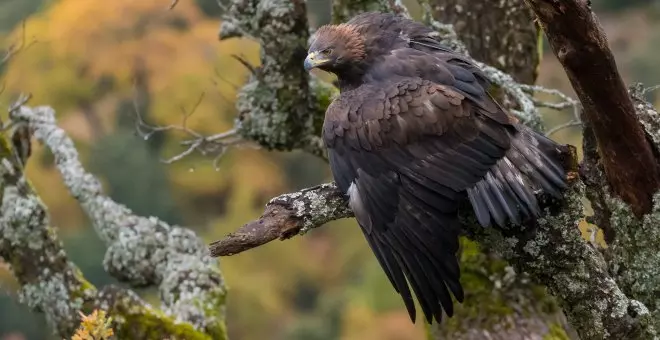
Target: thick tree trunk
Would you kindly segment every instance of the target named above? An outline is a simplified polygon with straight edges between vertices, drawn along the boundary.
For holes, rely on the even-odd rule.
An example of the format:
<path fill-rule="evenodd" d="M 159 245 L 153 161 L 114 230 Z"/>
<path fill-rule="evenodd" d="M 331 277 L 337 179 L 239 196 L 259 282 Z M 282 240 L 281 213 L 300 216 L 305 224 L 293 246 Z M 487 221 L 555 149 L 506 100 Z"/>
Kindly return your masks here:
<path fill-rule="evenodd" d="M 565 70 L 572 85 L 583 104 L 585 117 L 591 123 L 607 181 L 614 195 L 629 204 L 637 218 L 652 211 L 653 205 L 653 196 L 660 188 L 660 168 L 653 152 L 653 147 L 646 138 L 643 128 L 639 121 L 631 98 L 617 68 L 615 60 L 599 22 L 590 7 L 590 1 L 578 0 L 567 1 L 525 0 L 534 11 L 547 35 L 551 46 Z"/>
<path fill-rule="evenodd" d="M 539 47 L 539 27 L 534 23 L 533 13 L 525 4 L 523 0 L 429 0 L 434 18 L 442 23 L 453 24 L 456 31 L 474 59 L 498 68 L 508 73 L 517 81 L 522 83 L 531 84 L 535 82 L 540 58 Z"/>

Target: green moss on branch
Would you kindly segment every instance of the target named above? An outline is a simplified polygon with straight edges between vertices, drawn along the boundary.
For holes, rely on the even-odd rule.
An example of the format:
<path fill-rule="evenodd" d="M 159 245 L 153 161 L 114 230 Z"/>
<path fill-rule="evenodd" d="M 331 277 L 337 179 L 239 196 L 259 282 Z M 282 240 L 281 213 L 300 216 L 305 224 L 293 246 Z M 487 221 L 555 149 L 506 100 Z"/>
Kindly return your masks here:
<path fill-rule="evenodd" d="M 0 136 L 0 191 L 3 195 L 0 210 L 0 255 L 9 263 L 21 286 L 19 293 L 21 301 L 37 312 L 42 312 L 58 335 L 67 338 L 73 334 L 79 323 L 79 312 L 89 313 L 94 308 L 112 309 L 109 315 L 116 320 L 121 335 L 126 329 L 148 331 L 154 340 L 178 336 L 195 339 L 192 335 L 225 340 L 224 311 L 225 291 L 221 275 L 213 259 L 207 256 L 203 245 L 193 232 L 183 228 L 167 226 L 153 218 L 145 218 L 134 215 L 127 209 L 103 196 L 97 180 L 85 171 L 77 158 L 78 154 L 70 138 L 55 124 L 54 111 L 48 107 L 29 108 L 22 106 L 11 113 L 14 123 L 29 124 L 36 138 L 42 141 L 52 152 L 65 183 L 73 195 L 79 200 L 94 222 L 103 238 L 111 243 L 110 249 L 122 249 L 121 255 L 110 256 L 112 268 L 126 268 L 124 273 L 144 283 L 153 284 L 157 277 L 164 311 L 153 310 L 131 292 L 118 290 L 116 295 L 131 298 L 109 299 L 107 294 L 98 293 L 95 287 L 84 278 L 82 273 L 67 257 L 54 229 L 50 227 L 46 208 L 23 175 L 22 167 L 14 156 L 5 136 Z M 123 338 L 144 338 L 140 336 L 128 336 Z M 147 268 L 142 272 L 135 271 L 142 267 Z M 146 322 L 140 327 L 136 322 Z M 132 327 L 123 328 L 127 324 Z"/>
<path fill-rule="evenodd" d="M 129 291 L 125 291 L 115 287 L 108 287 L 99 293 L 96 306 L 108 311 L 113 319 L 113 327 L 119 339 L 133 339 L 156 340 L 167 339 L 206 340 L 226 340 L 227 336 L 224 325 L 205 331 L 201 331 L 195 328 L 191 324 L 184 322 L 178 322 L 146 304 L 136 295 Z"/>
<path fill-rule="evenodd" d="M 536 284 L 524 273 L 517 273 L 507 262 L 490 252 L 484 252 L 477 243 L 466 238 L 461 238 L 461 282 L 466 294 L 464 302 L 455 306 L 454 317 L 448 318 L 440 325 L 435 324 L 430 327 L 431 339 L 446 339 L 467 340 L 485 338 L 496 340 L 506 340 L 523 336 L 534 337 L 546 336 L 558 331 L 564 335 L 565 322 L 555 300 L 545 292 L 545 288 Z"/>
<path fill-rule="evenodd" d="M 566 194 L 563 201 L 550 204 L 540 219 L 534 233 L 528 235 L 517 233 L 507 236 L 493 230 L 480 228 L 473 220 L 467 223 L 474 237 L 483 245 L 495 250 L 502 255 L 520 272 L 526 272 L 535 280 L 546 285 L 548 289 L 557 299 L 568 319 L 582 339 L 652 339 L 657 335 L 651 315 L 644 305 L 627 297 L 608 274 L 606 263 L 598 251 L 589 245 L 582 239 L 577 226 L 583 215 L 582 201 L 584 186 L 576 182 Z"/>

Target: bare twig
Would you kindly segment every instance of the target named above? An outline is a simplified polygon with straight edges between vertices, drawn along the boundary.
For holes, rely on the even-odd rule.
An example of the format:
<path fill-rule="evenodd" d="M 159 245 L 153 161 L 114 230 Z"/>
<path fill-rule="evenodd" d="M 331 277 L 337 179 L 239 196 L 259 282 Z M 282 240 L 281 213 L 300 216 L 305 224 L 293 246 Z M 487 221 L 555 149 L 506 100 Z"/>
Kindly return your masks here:
<path fill-rule="evenodd" d="M 582 108 L 581 104 L 578 100 L 574 99 L 558 90 L 554 89 L 550 89 L 537 85 L 530 85 L 520 84 L 521 88 L 532 95 L 531 99 L 536 107 L 542 107 L 560 111 L 568 108 L 572 108 L 573 118 L 567 122 L 553 127 L 545 132 L 546 136 L 549 136 L 557 132 L 570 127 L 581 126 L 582 122 L 580 115 Z M 541 100 L 533 96 L 534 93 L 542 93 L 558 97 L 561 100 L 557 102 L 550 102 Z"/>
<path fill-rule="evenodd" d="M 23 19 L 22 24 L 21 41 L 17 44 L 15 43 L 9 46 L 7 50 L 0 60 L 0 66 L 10 61 L 14 57 L 21 52 L 27 49 L 38 41 L 34 38 L 29 42 L 27 42 L 26 33 L 26 27 L 25 29 L 26 23 Z M 5 83 L 3 82 L 0 86 L 0 94 L 4 93 L 5 87 Z"/>
<path fill-rule="evenodd" d="M 250 71 L 251 74 L 256 76 L 258 74 L 256 68 L 248 62 L 244 56 L 237 55 L 235 54 L 231 54 L 231 56 L 239 62 Z"/>
<path fill-rule="evenodd" d="M 545 134 L 546 136 L 550 136 L 557 132 L 558 132 L 567 128 L 580 126 L 582 125 L 582 121 L 569 120 L 571 121 L 565 122 L 567 123 L 560 124 L 546 131 Z"/>
<path fill-rule="evenodd" d="M 170 164 L 179 161 L 197 151 L 204 156 L 213 155 L 213 165 L 218 171 L 218 162 L 229 146 L 236 146 L 245 142 L 235 128 L 226 132 L 208 136 L 203 135 L 189 128 L 187 125 L 188 118 L 193 115 L 205 97 L 205 92 L 202 93 L 189 111 L 181 105 L 182 121 L 180 125 L 155 126 L 147 123 L 140 112 L 136 95 L 134 98 L 133 104 L 136 117 L 136 130 L 143 139 L 147 140 L 157 133 L 162 133 L 170 131 L 176 131 L 183 132 L 192 138 L 179 143 L 186 148 L 181 152 L 167 159 L 161 160 L 164 164 Z"/>
<path fill-rule="evenodd" d="M 23 19 L 22 24 L 21 40 L 18 45 L 14 44 L 10 45 L 5 54 L 0 61 L 0 65 L 4 64 L 19 53 L 25 50 L 38 41 L 34 38 L 29 42 L 27 42 L 26 33 L 26 23 Z"/>

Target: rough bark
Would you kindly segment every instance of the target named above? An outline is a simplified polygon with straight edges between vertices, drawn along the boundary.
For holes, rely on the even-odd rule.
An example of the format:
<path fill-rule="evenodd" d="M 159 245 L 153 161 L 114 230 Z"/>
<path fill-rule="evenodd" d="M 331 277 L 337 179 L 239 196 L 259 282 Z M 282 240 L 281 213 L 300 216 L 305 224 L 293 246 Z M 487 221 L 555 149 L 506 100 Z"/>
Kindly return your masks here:
<path fill-rule="evenodd" d="M 590 1 L 582 0 L 559 1 L 543 0 L 525 0 L 535 13 L 546 34 L 555 54 L 564 67 L 571 83 L 581 101 L 585 111 L 585 117 L 590 123 L 594 133 L 605 175 L 614 195 L 629 204 L 637 217 L 650 212 L 653 206 L 653 196 L 660 187 L 660 169 L 652 149 L 636 116 L 634 106 L 621 77 L 618 72 L 614 58 L 609 48 L 606 37 L 595 15 L 590 9 Z"/>
<path fill-rule="evenodd" d="M 354 16 L 360 13 L 371 11 L 390 12 L 410 16 L 406 8 L 401 2 L 401 0 L 332 0 L 332 19 L 333 23 L 341 23 L 347 21 Z"/>
<path fill-rule="evenodd" d="M 625 296 L 608 273 L 606 264 L 598 251 L 582 239 L 577 224 L 582 217 L 582 205 L 583 185 L 576 181 L 563 202 L 546 202 L 546 211 L 540 219 L 536 233 L 529 235 L 514 234 L 506 237 L 493 229 L 484 229 L 479 226 L 469 209 L 462 210 L 461 216 L 471 237 L 488 250 L 495 251 L 515 266 L 516 271 L 529 273 L 533 279 L 546 285 L 551 293 L 557 298 L 569 321 L 575 328 L 582 339 L 652 339 L 656 334 L 652 324 L 651 315 L 644 305 Z M 352 212 L 346 209 L 344 201 L 336 199 L 342 193 L 331 183 L 325 185 L 304 190 L 304 194 L 285 194 L 271 200 L 269 211 L 277 211 L 275 215 L 264 216 L 255 224 L 276 225 L 283 231 L 278 235 L 285 239 L 297 230 L 302 233 L 327 221 L 343 218 L 352 217 Z M 232 254 L 252 248 L 244 240 L 234 239 Z M 216 254 L 222 253 L 220 249 L 215 248 Z"/>
<path fill-rule="evenodd" d="M 269 150 L 284 150 L 303 149 L 321 157 L 325 154 L 319 135 L 325 110 L 333 90 L 319 82 L 310 82 L 309 75 L 300 65 L 306 54 L 309 31 L 306 15 L 306 5 L 304 0 L 274 0 L 270 1 L 240 0 L 233 1 L 226 19 L 221 25 L 220 40 L 235 37 L 252 37 L 258 41 L 261 47 L 261 65 L 255 69 L 249 81 L 239 92 L 237 99 L 239 133 L 247 139 L 254 141 Z"/>
<path fill-rule="evenodd" d="M 233 255 L 277 239 L 283 240 L 305 232 L 309 229 L 335 219 L 353 216 L 343 196 L 336 188 L 334 184 L 324 184 L 316 187 L 309 188 L 290 194 L 282 195 L 274 198 L 266 205 L 264 213 L 260 218 L 247 224 L 220 240 L 209 244 L 210 255 L 216 257 Z M 324 204 L 317 207 L 319 211 L 309 211 L 306 207 L 317 204 L 320 195 Z"/>
<path fill-rule="evenodd" d="M 645 304 L 654 315 L 656 329 L 660 328 L 660 264 L 660 210 L 660 194 L 655 193 L 653 210 L 642 218 L 636 218 L 627 204 L 612 195 L 604 175 L 603 166 L 596 148 L 595 138 L 590 124 L 585 127 L 583 148 L 585 157 L 582 166 L 582 177 L 586 187 L 586 195 L 591 202 L 594 212 L 592 222 L 604 230 L 608 247 L 602 250 L 608 263 L 610 273 L 625 293 Z M 631 89 L 632 96 L 638 116 L 650 141 L 655 145 L 660 145 L 660 136 L 658 128 L 660 124 L 660 116 L 654 108 L 642 99 L 644 89 L 639 85 Z"/>
<path fill-rule="evenodd" d="M 501 1 L 483 0 L 428 0 L 435 19 L 443 23 L 453 24 L 459 38 L 465 45 L 474 59 L 501 69 L 511 75 L 517 82 L 529 84 L 533 84 L 536 80 L 538 66 L 540 61 L 539 38 L 540 31 L 533 19 L 533 12 L 525 5 L 524 0 L 505 0 Z"/>

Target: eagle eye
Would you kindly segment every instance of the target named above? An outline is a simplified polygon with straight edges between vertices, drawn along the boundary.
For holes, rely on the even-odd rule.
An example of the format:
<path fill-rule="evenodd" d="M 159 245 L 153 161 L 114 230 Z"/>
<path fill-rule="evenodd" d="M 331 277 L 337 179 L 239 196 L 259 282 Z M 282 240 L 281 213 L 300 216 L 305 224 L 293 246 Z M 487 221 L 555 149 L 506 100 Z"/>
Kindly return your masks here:
<path fill-rule="evenodd" d="M 326 48 L 322 50 L 321 53 L 325 55 L 329 55 L 332 54 L 333 50 L 333 48 Z"/>

